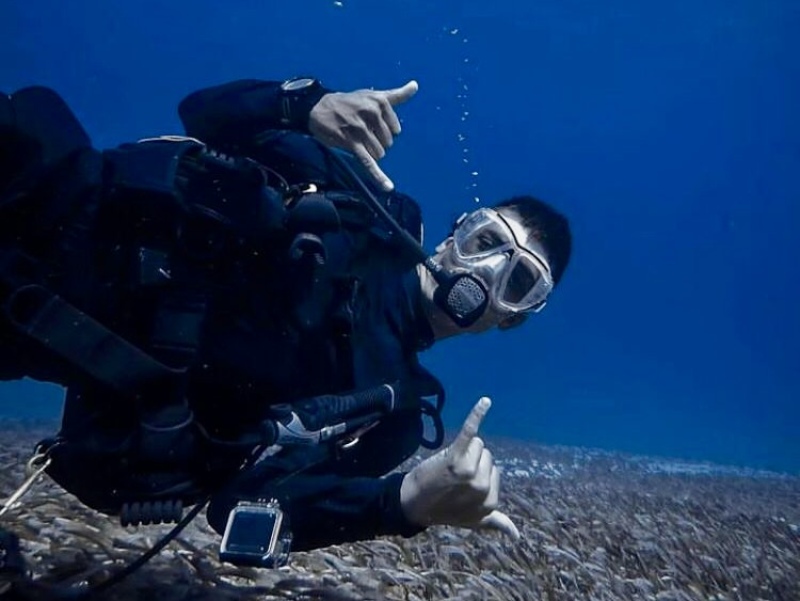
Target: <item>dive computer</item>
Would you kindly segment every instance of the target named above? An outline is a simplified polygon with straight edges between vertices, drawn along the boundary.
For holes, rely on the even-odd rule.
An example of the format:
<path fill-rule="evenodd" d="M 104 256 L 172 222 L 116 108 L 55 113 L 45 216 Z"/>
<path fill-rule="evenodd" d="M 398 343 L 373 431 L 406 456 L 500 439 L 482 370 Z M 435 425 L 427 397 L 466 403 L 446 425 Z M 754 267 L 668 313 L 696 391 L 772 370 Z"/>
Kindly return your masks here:
<path fill-rule="evenodd" d="M 305 128 L 307 124 L 308 113 L 323 95 L 327 92 L 317 78 L 304 76 L 288 79 L 280 84 L 281 112 L 281 124 L 288 126 Z"/>

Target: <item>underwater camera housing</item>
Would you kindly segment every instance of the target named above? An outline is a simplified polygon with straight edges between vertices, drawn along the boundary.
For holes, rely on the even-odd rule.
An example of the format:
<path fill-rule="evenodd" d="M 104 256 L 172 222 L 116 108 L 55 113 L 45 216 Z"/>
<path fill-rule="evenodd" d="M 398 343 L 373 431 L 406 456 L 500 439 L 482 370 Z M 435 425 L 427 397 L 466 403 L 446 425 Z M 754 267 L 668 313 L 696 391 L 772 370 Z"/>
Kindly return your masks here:
<path fill-rule="evenodd" d="M 220 560 L 237 565 L 268 568 L 280 567 L 287 564 L 291 545 L 291 535 L 288 525 L 288 520 L 276 499 L 266 501 L 241 501 L 230 511 L 219 552 Z"/>

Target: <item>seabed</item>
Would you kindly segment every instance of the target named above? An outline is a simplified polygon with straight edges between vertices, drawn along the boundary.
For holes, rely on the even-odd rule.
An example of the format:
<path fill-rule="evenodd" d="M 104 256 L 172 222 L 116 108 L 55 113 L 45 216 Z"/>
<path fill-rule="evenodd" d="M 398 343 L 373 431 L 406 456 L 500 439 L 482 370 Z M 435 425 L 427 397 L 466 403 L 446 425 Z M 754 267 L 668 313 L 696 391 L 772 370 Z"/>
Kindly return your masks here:
<path fill-rule="evenodd" d="M 290 566 L 273 571 L 239 568 L 217 561 L 218 538 L 202 515 L 145 567 L 100 597 L 111 600 L 183 601 L 272 600 L 315 601 L 395 600 L 414 601 L 458 600 L 463 601 L 622 601 L 800 601 L 800 478 L 774 473 L 562 447 L 545 447 L 512 440 L 486 438 L 503 473 L 500 509 L 510 515 L 522 532 L 522 540 L 514 542 L 495 532 L 436 527 L 411 539 L 392 537 L 293 554 Z M 34 577 L 48 583 L 98 582 L 139 556 L 170 529 L 165 525 L 126 530 L 115 520 L 84 508 L 75 498 L 44 477 L 1 524 L 21 537 L 26 559 Z M 24 478 L 23 467 L 36 441 L 54 433 L 56 424 L 0 420 L 0 496 L 8 496 Z"/>

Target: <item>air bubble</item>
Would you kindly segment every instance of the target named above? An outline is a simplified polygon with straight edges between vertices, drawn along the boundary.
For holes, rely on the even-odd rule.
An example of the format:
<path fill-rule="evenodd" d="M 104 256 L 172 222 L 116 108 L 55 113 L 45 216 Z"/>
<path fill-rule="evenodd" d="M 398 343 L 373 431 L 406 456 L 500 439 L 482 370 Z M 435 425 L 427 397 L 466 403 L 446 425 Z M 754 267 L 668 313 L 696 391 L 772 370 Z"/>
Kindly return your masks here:
<path fill-rule="evenodd" d="M 462 73 L 454 76 L 455 84 L 454 96 L 462 110 L 459 116 L 460 121 L 466 125 L 467 120 L 471 118 L 470 106 L 468 97 L 469 89 L 468 83 L 472 70 L 478 71 L 478 67 L 471 64 L 471 58 L 467 54 L 467 50 L 462 50 L 460 57 L 463 65 L 470 65 L 461 69 Z M 466 166 L 465 171 L 469 172 L 472 178 L 478 177 L 478 171 L 468 171 L 472 168 L 469 164 L 472 155 L 466 141 L 468 136 L 463 133 L 457 133 L 457 141 L 461 149 L 462 163 Z M 479 191 L 478 182 L 468 180 L 465 185 L 465 189 L 469 191 L 469 196 L 474 198 L 478 203 L 480 198 L 476 195 Z M 444 26 L 441 31 L 455 35 L 459 34 L 460 28 Z M 469 38 L 462 33 L 454 43 L 468 43 Z"/>

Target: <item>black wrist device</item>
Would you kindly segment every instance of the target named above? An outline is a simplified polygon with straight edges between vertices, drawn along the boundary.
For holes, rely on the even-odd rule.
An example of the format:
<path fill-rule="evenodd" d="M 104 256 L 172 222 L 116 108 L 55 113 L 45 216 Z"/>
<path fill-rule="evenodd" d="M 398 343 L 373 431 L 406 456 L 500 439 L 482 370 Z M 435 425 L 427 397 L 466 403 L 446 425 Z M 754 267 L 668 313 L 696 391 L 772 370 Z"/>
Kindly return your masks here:
<path fill-rule="evenodd" d="M 241 501 L 230 511 L 219 552 L 220 560 L 242 566 L 271 568 L 284 566 L 288 561 L 292 536 L 289 529 L 288 518 L 275 499 L 252 501 Z"/>
<path fill-rule="evenodd" d="M 313 107 L 329 90 L 324 88 L 319 80 L 312 77 L 303 76 L 289 79 L 280 84 L 281 114 L 281 124 L 290 129 L 298 129 L 306 132 L 308 126 L 308 116 Z"/>

